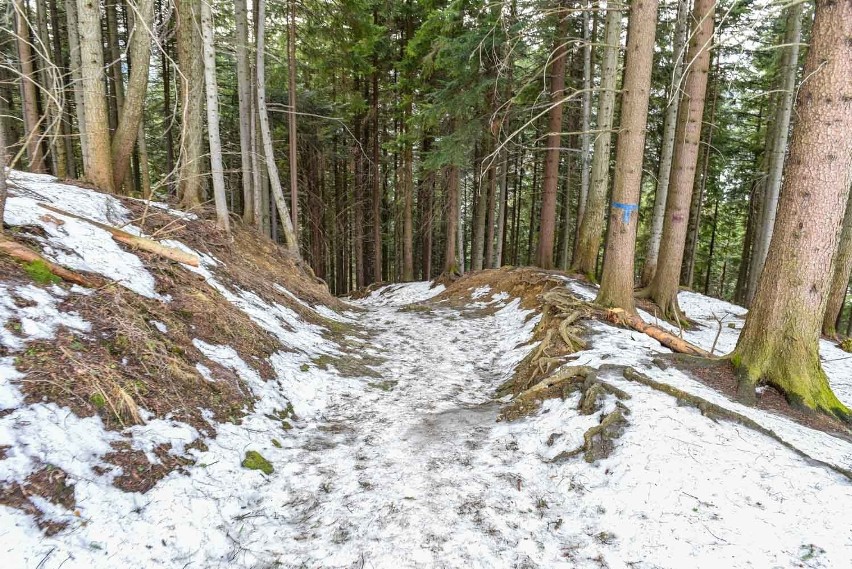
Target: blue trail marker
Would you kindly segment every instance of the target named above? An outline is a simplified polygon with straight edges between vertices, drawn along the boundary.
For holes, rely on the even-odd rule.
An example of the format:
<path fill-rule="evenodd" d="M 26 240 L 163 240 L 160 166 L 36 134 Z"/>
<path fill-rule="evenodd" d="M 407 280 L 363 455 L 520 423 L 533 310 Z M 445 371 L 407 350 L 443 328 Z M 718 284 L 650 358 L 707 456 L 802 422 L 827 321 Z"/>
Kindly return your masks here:
<path fill-rule="evenodd" d="M 626 203 L 613 202 L 611 207 L 623 210 L 622 218 L 622 222 L 626 224 L 630 222 L 631 213 L 639 208 L 637 204 L 624 204 Z"/>

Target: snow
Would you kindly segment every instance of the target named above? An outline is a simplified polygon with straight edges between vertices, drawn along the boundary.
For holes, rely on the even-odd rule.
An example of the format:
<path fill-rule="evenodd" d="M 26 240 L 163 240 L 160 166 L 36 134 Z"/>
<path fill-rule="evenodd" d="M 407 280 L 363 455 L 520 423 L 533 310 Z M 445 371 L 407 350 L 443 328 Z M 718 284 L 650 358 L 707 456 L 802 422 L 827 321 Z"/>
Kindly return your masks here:
<path fill-rule="evenodd" d="M 534 345 L 530 340 L 540 316 L 520 308 L 519 301 L 485 286 L 470 290 L 472 300 L 465 309 L 429 302 L 424 310 L 403 310 L 407 304 L 429 300 L 445 289 L 428 283 L 394 284 L 377 289 L 344 314 L 306 303 L 280 284 L 281 304 L 216 278 L 221 261 L 200 253 L 201 267 L 190 268 L 282 345 L 269 359 L 275 376 L 265 381 L 247 358 L 232 347 L 197 339 L 199 381 L 214 381 L 213 364 L 232 370 L 250 392 L 252 403 L 238 423 L 215 423 L 211 411 L 201 411 L 216 433 L 207 437 L 188 424 L 140 410 L 145 422 L 119 432 L 106 430 L 98 417 L 82 418 L 50 401 L 24 402 L 14 358 L 34 340 L 50 340 L 62 327 L 87 335 L 91 326 L 77 314 L 63 309 L 63 300 L 86 289 L 0 284 L 0 483 L 20 482 L 48 464 L 65 470 L 75 491 L 75 513 L 35 496 L 32 501 L 46 519 L 67 522 L 68 528 L 48 538 L 25 513 L 0 505 L 0 556 L 4 567 L 86 568 L 141 567 L 547 567 L 584 568 L 851 567 L 852 530 L 845 520 L 852 505 L 849 479 L 815 461 L 852 469 L 852 444 L 769 413 L 739 405 L 674 368 L 660 369 L 652 360 L 668 350 L 649 337 L 602 322 L 585 322 L 590 348 L 575 355 L 571 365 L 624 365 L 745 415 L 773 431 L 814 461 L 759 433 L 733 423 L 712 420 L 656 390 L 624 379 L 618 370 L 603 368 L 599 377 L 629 394 L 629 424 L 610 457 L 591 465 L 579 458 L 551 462 L 561 452 L 575 449 L 601 415 L 580 415 L 577 395 L 547 401 L 531 417 L 508 423 L 496 421 L 500 405 L 492 395 Z M 111 197 L 58 183 L 51 178 L 14 172 L 11 223 L 34 223 L 46 229 L 45 254 L 92 267 L 98 250 L 114 265 L 95 270 L 144 296 L 156 297 L 155 282 L 135 255 L 116 248 L 107 234 L 67 218 L 62 225 L 40 219 L 36 199 L 107 223 L 126 224 L 129 214 Z M 192 456 L 196 465 L 169 474 L 145 494 L 122 492 L 111 484 L 121 470 L 103 461 L 119 440 L 159 462 L 154 449 L 167 444 L 172 454 Z M 734 347 L 746 310 L 696 293 L 680 293 L 681 306 L 701 327 L 682 332 L 687 340 L 722 354 Z M 842 400 L 852 404 L 852 358 L 825 341 L 820 349 L 834 390 Z M 291 308 L 295 303 L 327 319 L 349 322 L 358 329 L 339 344 Z M 269 475 L 240 466 L 248 450 L 260 452 L 276 469 Z M 565 286 L 583 298 L 594 298 L 594 288 L 566 278 Z M 615 409 L 615 398 L 607 396 L 601 414 Z M 363 376 L 342 363 L 364 362 Z M 165 335 L 168 327 L 153 319 L 150 324 Z M 168 244 L 199 254 L 175 240 Z"/>

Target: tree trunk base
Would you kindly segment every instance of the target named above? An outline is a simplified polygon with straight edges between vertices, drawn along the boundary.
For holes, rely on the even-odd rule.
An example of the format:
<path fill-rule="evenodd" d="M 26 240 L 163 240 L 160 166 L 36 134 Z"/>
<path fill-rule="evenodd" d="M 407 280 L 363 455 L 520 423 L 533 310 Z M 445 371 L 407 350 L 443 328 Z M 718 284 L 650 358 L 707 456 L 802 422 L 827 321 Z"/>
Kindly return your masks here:
<path fill-rule="evenodd" d="M 852 411 L 836 397 L 829 386 L 828 379 L 820 364 L 818 351 L 804 348 L 797 340 L 790 340 L 786 350 L 773 349 L 769 341 L 756 352 L 748 352 L 738 348 L 732 356 L 732 362 L 737 374 L 737 396 L 744 403 L 753 405 L 756 401 L 755 388 L 760 385 L 770 385 L 781 391 L 790 405 L 795 408 L 821 412 L 852 425 Z"/>

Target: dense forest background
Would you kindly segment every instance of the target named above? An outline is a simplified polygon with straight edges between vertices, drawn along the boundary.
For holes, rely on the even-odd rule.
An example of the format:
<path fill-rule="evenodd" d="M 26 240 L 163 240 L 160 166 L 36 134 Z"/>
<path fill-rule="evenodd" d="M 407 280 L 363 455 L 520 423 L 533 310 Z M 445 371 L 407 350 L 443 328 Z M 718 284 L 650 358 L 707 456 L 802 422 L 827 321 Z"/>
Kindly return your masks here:
<path fill-rule="evenodd" d="M 295 0 L 249 4 L 212 1 L 212 49 L 218 98 L 214 116 L 221 143 L 222 179 L 227 210 L 276 240 L 287 240 L 273 186 L 280 184 L 303 258 L 337 295 L 374 282 L 434 278 L 441 274 L 504 265 L 544 264 L 538 256 L 545 177 L 557 186 L 552 267 L 584 271 L 593 280 L 600 277 L 604 239 L 594 247 L 593 267 L 577 265 L 578 233 L 597 168 L 604 170 L 605 193 L 614 168 L 615 145 L 608 140 L 620 123 L 620 97 L 605 97 L 621 89 L 628 9 L 612 1 L 441 1 Z M 798 17 L 802 44 L 807 43 L 813 16 L 812 6 L 723 0 L 715 6 L 715 29 L 698 159 L 680 285 L 747 305 L 752 253 L 759 240 L 764 195 L 771 193 L 771 158 L 793 50 L 792 79 L 798 84 L 806 48 L 791 50 L 790 30 Z M 129 168 L 113 190 L 202 208 L 213 203 L 215 176 L 210 177 L 210 105 L 203 121 L 202 50 L 205 8 L 200 0 L 110 0 L 95 6 L 103 58 L 106 117 L 113 138 L 138 97 L 140 136 L 130 136 Z M 6 4 L 0 36 L 0 115 L 13 166 L 49 172 L 63 178 L 85 177 L 81 113 L 87 89 L 79 37 L 68 25 L 85 16 L 68 0 L 15 0 Z M 660 5 L 642 174 L 636 265 L 640 281 L 652 238 L 655 198 L 668 175 L 662 171 L 668 114 L 680 95 L 685 40 L 690 33 L 688 1 Z M 272 153 L 265 152 L 256 96 L 261 75 Z M 547 167 L 555 108 L 560 110 L 556 173 Z M 145 34 L 151 49 L 147 56 L 132 39 Z M 134 77 L 134 69 L 150 59 L 145 78 Z M 843 312 L 840 325 L 848 332 L 852 319 Z M 559 72 L 565 87 L 553 86 Z M 43 157 L 33 156 L 33 141 Z"/>

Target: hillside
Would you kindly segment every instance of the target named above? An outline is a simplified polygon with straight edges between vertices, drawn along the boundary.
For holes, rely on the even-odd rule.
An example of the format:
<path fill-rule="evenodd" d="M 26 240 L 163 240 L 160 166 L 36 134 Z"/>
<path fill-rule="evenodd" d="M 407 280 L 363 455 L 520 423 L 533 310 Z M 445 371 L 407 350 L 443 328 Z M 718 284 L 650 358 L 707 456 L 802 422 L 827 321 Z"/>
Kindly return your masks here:
<path fill-rule="evenodd" d="M 773 390 L 763 389 L 754 408 L 733 401 L 729 367 L 677 357 L 653 338 L 609 321 L 586 303 L 595 297 L 592 286 L 559 273 L 510 268 L 472 273 L 445 287 L 428 283 L 388 284 L 345 302 L 330 295 L 324 283 L 268 240 L 238 226 L 228 241 L 207 221 L 155 204 L 105 194 L 40 175 L 12 172 L 5 220 L 13 238 L 94 283 L 91 289 L 62 282 L 38 264 L 23 265 L 0 254 L 0 556 L 9 567 L 630 567 L 848 567 L 852 534 L 844 521 L 851 506 L 852 437 L 839 422 L 795 412 Z M 643 311 L 641 316 L 709 352 L 727 354 L 736 343 L 746 310 L 696 293 L 680 292 L 679 302 L 696 324 L 683 332 Z M 103 228 L 60 211 L 114 227 L 198 257 L 197 268 L 119 244 Z M 825 340 L 820 351 L 834 391 L 845 404 L 852 404 L 852 357 Z"/>

